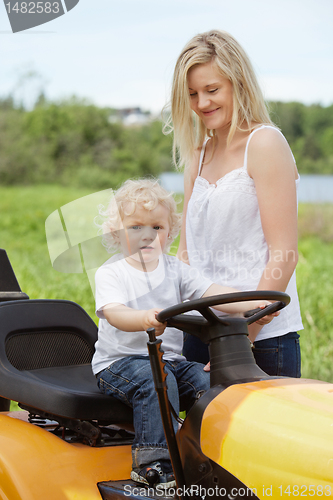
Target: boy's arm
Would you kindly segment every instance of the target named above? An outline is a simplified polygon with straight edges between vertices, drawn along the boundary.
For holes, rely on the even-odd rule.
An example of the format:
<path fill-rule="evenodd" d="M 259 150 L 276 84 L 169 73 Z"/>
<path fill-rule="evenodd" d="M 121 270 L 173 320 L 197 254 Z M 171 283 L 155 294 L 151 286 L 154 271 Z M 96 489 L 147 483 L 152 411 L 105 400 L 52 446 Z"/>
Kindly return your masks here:
<path fill-rule="evenodd" d="M 103 307 L 103 312 L 104 316 L 111 325 L 120 330 L 128 332 L 146 331 L 149 328 L 155 328 L 155 332 L 157 336 L 161 335 L 164 331 L 166 327 L 166 323 L 161 323 L 155 319 L 157 314 L 162 309 L 137 310 L 118 303 L 112 303 Z"/>

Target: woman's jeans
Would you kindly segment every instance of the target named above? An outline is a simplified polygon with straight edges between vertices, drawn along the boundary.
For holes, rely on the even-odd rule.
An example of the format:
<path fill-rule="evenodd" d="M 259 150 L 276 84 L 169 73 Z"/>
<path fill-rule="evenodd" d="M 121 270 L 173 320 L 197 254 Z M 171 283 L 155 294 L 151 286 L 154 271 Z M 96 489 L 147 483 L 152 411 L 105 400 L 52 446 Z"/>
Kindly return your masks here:
<path fill-rule="evenodd" d="M 299 336 L 295 331 L 281 336 L 254 342 L 253 352 L 257 365 L 268 374 L 274 376 L 284 376 L 297 378 L 301 376 L 301 357 L 299 341 Z M 184 333 L 184 344 L 183 353 L 188 361 L 196 361 L 206 364 L 209 360 L 208 346 L 199 339 L 189 334 Z"/>
<path fill-rule="evenodd" d="M 285 335 L 255 342 L 254 343 L 253 352 L 257 365 L 269 375 L 292 377 L 297 378 L 301 377 L 301 357 L 299 339 L 299 334 L 295 332 L 291 332 Z"/>
<path fill-rule="evenodd" d="M 129 356 L 112 363 L 109 367 L 98 374 L 98 385 L 102 393 L 115 397 L 133 408 L 133 419 L 135 434 L 132 450 L 133 468 L 140 468 L 152 462 L 164 459 L 169 459 L 169 455 L 161 418 L 157 394 L 155 390 L 149 356 Z M 189 410 L 201 393 L 209 389 L 210 385 L 209 373 L 203 371 L 203 364 L 185 361 L 177 362 L 166 361 L 165 369 L 167 376 L 168 398 L 177 414 L 182 410 Z M 178 425 L 174 419 L 174 429 L 177 433 Z"/>

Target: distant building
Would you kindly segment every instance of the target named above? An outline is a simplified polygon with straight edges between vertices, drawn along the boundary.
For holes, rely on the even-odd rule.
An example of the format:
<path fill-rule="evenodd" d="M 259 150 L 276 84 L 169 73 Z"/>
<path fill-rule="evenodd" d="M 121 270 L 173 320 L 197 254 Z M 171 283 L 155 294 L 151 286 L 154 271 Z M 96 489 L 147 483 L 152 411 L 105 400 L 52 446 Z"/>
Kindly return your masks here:
<path fill-rule="evenodd" d="M 125 126 L 142 125 L 146 124 L 152 119 L 150 111 L 143 111 L 139 106 L 134 108 L 127 108 L 115 110 L 110 116 L 109 119 L 110 122 L 122 122 Z"/>

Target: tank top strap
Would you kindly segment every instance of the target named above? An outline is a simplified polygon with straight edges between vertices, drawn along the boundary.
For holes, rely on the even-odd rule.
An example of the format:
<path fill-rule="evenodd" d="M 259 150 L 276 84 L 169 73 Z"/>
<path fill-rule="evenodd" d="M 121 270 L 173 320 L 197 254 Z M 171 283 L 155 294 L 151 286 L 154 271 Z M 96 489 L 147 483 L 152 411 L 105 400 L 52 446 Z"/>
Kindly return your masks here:
<path fill-rule="evenodd" d="M 257 131 L 262 129 L 265 128 L 271 128 L 279 131 L 276 127 L 269 125 L 261 125 L 253 130 L 249 136 L 247 142 L 244 155 L 244 162 L 243 167 L 247 172 L 247 163 L 248 149 L 250 141 L 252 137 Z"/>
<path fill-rule="evenodd" d="M 210 138 L 211 137 L 206 137 L 204 141 L 201 149 L 199 162 L 198 173 L 197 175 L 200 176 L 200 175 L 202 168 L 203 161 L 205 153 L 206 146 L 208 141 Z"/>

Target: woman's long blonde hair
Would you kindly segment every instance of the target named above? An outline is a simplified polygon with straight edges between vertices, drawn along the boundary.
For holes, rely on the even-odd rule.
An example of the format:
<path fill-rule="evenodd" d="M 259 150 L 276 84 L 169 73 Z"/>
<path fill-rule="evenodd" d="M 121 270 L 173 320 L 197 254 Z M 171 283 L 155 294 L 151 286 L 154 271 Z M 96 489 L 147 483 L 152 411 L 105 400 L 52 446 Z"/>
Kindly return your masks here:
<path fill-rule="evenodd" d="M 252 65 L 246 53 L 236 40 L 228 32 L 213 30 L 202 34 L 198 34 L 187 43 L 177 61 L 174 72 L 171 96 L 171 113 L 164 127 L 164 133 L 174 132 L 173 148 L 173 159 L 177 169 L 188 165 L 192 158 L 195 149 L 201 146 L 206 136 L 214 136 L 214 130 L 208 130 L 200 119 L 191 109 L 187 77 L 190 69 L 195 65 L 204 64 L 213 60 L 222 76 L 228 79 L 233 84 L 233 114 L 228 139 L 229 145 L 237 129 L 245 122 L 250 130 L 252 123 L 272 124 L 267 108 Z"/>

